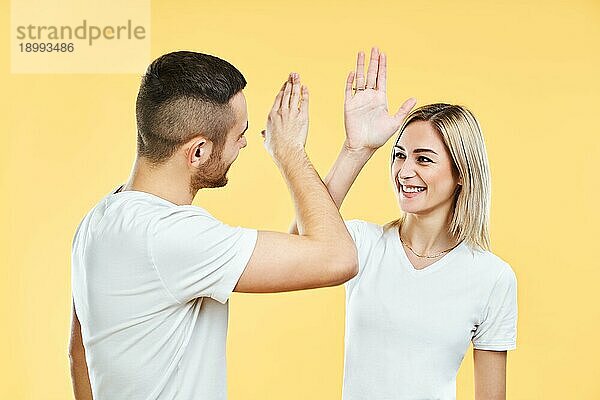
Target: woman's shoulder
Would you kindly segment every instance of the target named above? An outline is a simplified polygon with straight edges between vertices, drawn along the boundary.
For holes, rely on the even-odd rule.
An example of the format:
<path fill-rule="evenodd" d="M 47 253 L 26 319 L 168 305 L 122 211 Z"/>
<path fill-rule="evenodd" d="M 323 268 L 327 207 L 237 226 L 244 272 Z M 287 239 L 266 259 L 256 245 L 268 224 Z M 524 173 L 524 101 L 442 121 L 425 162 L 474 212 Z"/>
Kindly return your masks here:
<path fill-rule="evenodd" d="M 348 230 L 351 235 L 355 241 L 359 238 L 378 238 L 382 236 L 385 230 L 385 227 L 378 224 L 358 219 L 353 219 L 351 220 L 346 220 L 345 223 Z"/>
<path fill-rule="evenodd" d="M 376 231 L 383 231 L 384 226 L 382 226 L 378 224 L 363 220 L 359 219 L 353 219 L 349 220 L 345 220 L 345 224 L 348 226 L 357 227 L 360 229 L 366 229 Z"/>
<path fill-rule="evenodd" d="M 474 262 L 473 264 L 474 268 L 481 272 L 496 278 L 504 277 L 504 279 L 512 279 L 515 277 L 515 273 L 511 265 L 507 261 L 491 251 L 479 249 L 471 249 L 474 257 Z"/>

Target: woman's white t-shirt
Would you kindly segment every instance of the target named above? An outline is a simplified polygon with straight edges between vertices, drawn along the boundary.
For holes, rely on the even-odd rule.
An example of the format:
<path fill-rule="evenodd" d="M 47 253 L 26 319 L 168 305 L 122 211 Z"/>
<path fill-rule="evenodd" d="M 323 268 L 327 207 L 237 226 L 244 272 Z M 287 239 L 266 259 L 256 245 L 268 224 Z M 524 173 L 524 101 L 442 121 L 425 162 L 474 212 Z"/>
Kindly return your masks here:
<path fill-rule="evenodd" d="M 515 274 L 509 265 L 489 251 L 474 250 L 463 242 L 430 266 L 419 270 L 412 266 L 399 240 L 398 230 L 394 228 L 385 230 L 382 226 L 358 220 L 346 222 L 349 231 L 355 241 L 359 258 L 359 274 L 346 284 L 346 322 L 343 400 L 377 400 L 456 399 L 456 374 L 470 343 L 476 349 L 502 351 L 516 349 L 517 297 L 517 286 Z"/>

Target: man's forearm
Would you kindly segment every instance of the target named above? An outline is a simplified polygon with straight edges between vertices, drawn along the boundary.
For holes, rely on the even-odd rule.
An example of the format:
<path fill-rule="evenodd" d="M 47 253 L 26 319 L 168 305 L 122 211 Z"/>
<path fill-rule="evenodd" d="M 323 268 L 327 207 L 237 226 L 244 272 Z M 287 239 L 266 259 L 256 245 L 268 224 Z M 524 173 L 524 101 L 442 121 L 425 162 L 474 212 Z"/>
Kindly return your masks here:
<path fill-rule="evenodd" d="M 321 239 L 350 238 L 344 226 L 338 211 L 322 181 L 310 162 L 304 150 L 297 150 L 288 154 L 278 163 L 283 176 L 290 191 L 295 207 L 300 232 L 306 236 Z"/>
<path fill-rule="evenodd" d="M 348 149 L 344 146 L 340 152 L 336 160 L 325 179 L 324 183 L 336 207 L 339 209 L 350 188 L 355 181 L 358 175 L 371 156 L 374 154 L 375 150 L 352 151 Z M 294 221 L 290 229 L 290 233 L 297 234 L 298 232 L 297 221 Z M 300 214 L 296 213 L 297 218 Z"/>

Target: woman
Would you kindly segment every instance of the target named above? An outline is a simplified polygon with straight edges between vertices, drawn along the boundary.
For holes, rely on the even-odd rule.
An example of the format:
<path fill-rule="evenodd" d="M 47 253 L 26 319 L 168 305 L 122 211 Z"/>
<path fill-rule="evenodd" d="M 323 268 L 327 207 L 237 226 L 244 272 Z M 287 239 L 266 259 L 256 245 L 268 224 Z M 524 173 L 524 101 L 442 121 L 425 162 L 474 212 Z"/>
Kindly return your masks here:
<path fill-rule="evenodd" d="M 388 115 L 386 93 L 386 57 L 373 48 L 366 78 L 364 74 L 364 54 L 359 52 L 356 71 L 347 78 L 345 105 L 346 141 L 325 182 L 338 208 L 364 164 L 400 127 L 400 132 L 392 152 L 391 176 L 402 213 L 400 219 L 385 226 L 354 220 L 346 223 L 358 249 L 359 274 L 346 284 L 346 313 L 345 356 L 343 400 L 424 399 L 456 399 L 456 375 L 469 343 L 474 343 L 475 399 L 505 399 L 506 351 L 516 348 L 516 277 L 510 266 L 490 252 L 489 227 L 490 178 L 484 141 L 477 121 L 466 108 L 445 104 L 434 104 L 421 107 L 409 114 L 416 101 L 408 99 L 394 116 Z"/>

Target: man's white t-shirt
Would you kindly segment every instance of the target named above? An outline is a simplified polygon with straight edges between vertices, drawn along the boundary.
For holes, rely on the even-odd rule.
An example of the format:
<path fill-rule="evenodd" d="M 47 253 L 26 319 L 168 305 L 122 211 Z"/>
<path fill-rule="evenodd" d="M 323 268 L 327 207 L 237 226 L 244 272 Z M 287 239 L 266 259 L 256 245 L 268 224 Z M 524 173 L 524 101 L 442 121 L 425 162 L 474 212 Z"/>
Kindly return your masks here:
<path fill-rule="evenodd" d="M 346 284 L 346 321 L 343 400 L 409 400 L 456 399 L 456 374 L 470 343 L 476 349 L 502 351 L 516 349 L 517 297 L 516 275 L 508 264 L 490 252 L 472 249 L 463 242 L 433 264 L 423 269 L 415 269 L 410 262 L 399 240 L 398 230 L 393 228 L 384 230 L 382 226 L 353 219 L 346 224 L 356 244 L 359 258 L 359 273 Z"/>
<path fill-rule="evenodd" d="M 189 205 L 179 206 L 151 194 L 135 191 L 125 191 L 107 195 L 85 216 L 75 235 L 72 251 L 72 294 L 81 329 L 94 400 L 225 399 L 227 394 L 226 377 L 226 340 L 228 317 L 228 299 L 252 254 L 258 231 L 224 225 L 202 208 Z"/>

